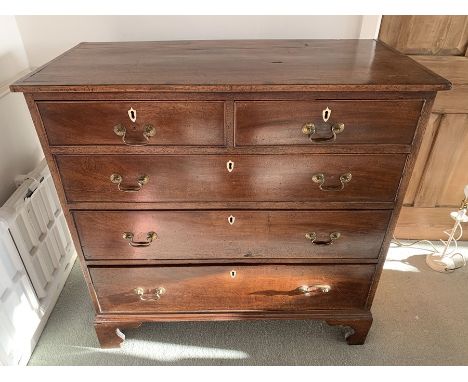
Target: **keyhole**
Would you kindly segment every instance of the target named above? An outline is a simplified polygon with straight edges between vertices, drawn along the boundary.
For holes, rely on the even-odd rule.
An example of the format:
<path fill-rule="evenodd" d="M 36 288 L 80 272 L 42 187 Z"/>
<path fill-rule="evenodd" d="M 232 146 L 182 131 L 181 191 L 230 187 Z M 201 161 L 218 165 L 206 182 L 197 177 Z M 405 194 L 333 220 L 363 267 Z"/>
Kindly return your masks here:
<path fill-rule="evenodd" d="M 132 122 L 136 122 L 136 110 L 135 110 L 132 108 L 131 107 L 128 111 L 128 115 L 130 119 Z"/>
<path fill-rule="evenodd" d="M 228 172 L 232 172 L 234 168 L 234 162 L 230 161 L 228 161 L 227 164 L 227 168 Z"/>
<path fill-rule="evenodd" d="M 324 122 L 327 122 L 331 114 L 331 111 L 328 107 L 322 111 L 322 115 Z"/>
<path fill-rule="evenodd" d="M 231 216 L 228 217 L 228 221 L 230 225 L 233 225 L 235 221 L 235 217 L 231 215 Z"/>
<path fill-rule="evenodd" d="M 230 272 L 230 276 L 233 278 L 235 278 L 237 273 L 235 272 L 237 271 L 233 270 Z"/>

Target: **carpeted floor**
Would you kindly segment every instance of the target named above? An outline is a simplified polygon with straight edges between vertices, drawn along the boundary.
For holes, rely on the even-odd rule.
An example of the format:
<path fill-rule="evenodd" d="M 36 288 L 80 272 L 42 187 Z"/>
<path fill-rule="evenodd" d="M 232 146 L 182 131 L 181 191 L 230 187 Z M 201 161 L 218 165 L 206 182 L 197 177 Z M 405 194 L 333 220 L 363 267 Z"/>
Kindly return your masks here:
<path fill-rule="evenodd" d="M 31 359 L 29 365 L 468 365 L 467 323 L 468 319 L 468 267 L 447 275 L 430 271 L 425 263 L 424 251 L 416 249 L 391 248 L 373 305 L 374 323 L 364 346 L 347 346 L 338 327 L 329 327 L 325 323 L 310 321 L 195 322 L 147 324 L 138 329 L 126 331 L 127 339 L 121 349 L 103 350 L 99 348 L 92 324 L 93 310 L 77 261 Z M 468 244 L 464 243 L 462 251 L 467 252 Z"/>

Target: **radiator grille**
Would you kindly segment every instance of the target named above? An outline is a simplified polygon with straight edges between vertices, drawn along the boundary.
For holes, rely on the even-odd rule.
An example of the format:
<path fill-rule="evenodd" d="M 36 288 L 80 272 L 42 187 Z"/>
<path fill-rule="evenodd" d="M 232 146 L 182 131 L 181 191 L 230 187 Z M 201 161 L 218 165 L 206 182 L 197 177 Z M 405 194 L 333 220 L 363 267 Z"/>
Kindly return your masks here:
<path fill-rule="evenodd" d="M 58 198 L 50 173 L 44 160 L 36 170 L 29 174 L 26 179 L 8 200 L 0 210 L 0 355 L 2 364 L 24 364 L 28 360 L 67 277 L 76 258 L 76 253 Z"/>

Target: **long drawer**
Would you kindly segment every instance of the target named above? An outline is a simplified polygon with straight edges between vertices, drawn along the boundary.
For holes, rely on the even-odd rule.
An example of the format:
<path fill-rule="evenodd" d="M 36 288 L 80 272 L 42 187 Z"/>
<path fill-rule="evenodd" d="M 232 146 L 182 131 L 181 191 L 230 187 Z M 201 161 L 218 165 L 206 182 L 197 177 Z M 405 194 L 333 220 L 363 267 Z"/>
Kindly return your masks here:
<path fill-rule="evenodd" d="M 69 202 L 95 201 L 122 202 L 189 202 L 232 201 L 292 201 L 392 202 L 395 198 L 406 158 L 404 154 L 389 155 L 187 155 L 97 155 L 93 156 L 61 155 L 56 157 L 66 195 Z"/>
<path fill-rule="evenodd" d="M 224 145 L 224 101 L 139 101 L 71 102 L 67 102 L 37 102 L 38 107 L 47 135 L 50 145 L 143 145 L 176 145 L 180 146 L 207 145 L 219 146 Z"/>
<path fill-rule="evenodd" d="M 387 210 L 371 211 L 74 211 L 73 215 L 80 238 L 81 244 L 85 258 L 89 260 L 140 259 L 186 259 L 295 258 L 309 259 L 318 258 L 343 259 L 352 258 L 377 258 L 382 244 L 391 212 Z"/>
<path fill-rule="evenodd" d="M 266 311 L 361 308 L 365 305 L 375 265 L 272 265 L 244 266 L 240 265 L 210 266 L 119 267 L 90 267 L 89 269 L 101 311 L 105 313 L 144 313 L 210 311 L 250 311 L 255 310 Z"/>
<path fill-rule="evenodd" d="M 344 144 L 411 144 L 420 115 L 423 104 L 423 100 L 346 100 L 342 101 L 332 100 L 322 101 L 239 101 L 235 103 L 235 141 L 237 146 L 262 145 L 279 145 Z"/>

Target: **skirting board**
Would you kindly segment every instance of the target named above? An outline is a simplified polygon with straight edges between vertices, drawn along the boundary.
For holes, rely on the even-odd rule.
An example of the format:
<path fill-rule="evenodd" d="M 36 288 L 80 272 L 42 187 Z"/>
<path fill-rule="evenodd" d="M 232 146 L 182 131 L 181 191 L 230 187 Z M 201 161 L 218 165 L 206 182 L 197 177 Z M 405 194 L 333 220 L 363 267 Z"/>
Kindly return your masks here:
<path fill-rule="evenodd" d="M 394 235 L 398 239 L 425 239 L 432 240 L 445 239 L 448 237 L 442 232 L 450 229 L 453 227 L 454 221 L 449 217 L 450 212 L 458 210 L 456 207 L 419 208 L 413 207 L 403 207 L 400 214 Z M 468 227 L 465 228 L 461 240 L 468 240 Z"/>

